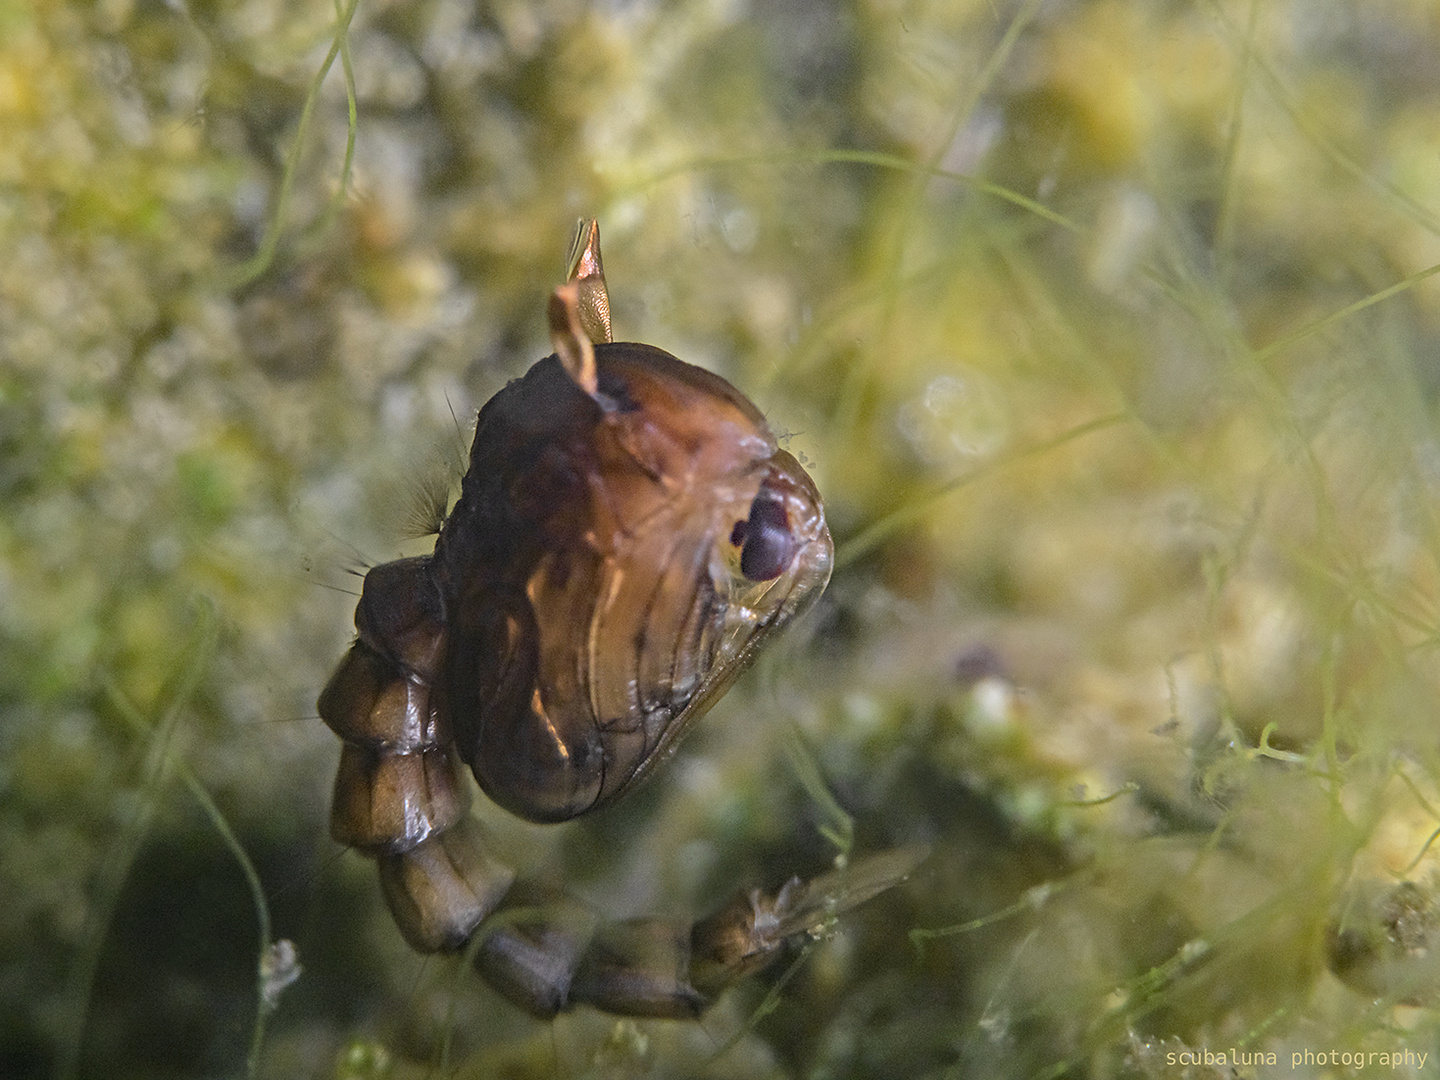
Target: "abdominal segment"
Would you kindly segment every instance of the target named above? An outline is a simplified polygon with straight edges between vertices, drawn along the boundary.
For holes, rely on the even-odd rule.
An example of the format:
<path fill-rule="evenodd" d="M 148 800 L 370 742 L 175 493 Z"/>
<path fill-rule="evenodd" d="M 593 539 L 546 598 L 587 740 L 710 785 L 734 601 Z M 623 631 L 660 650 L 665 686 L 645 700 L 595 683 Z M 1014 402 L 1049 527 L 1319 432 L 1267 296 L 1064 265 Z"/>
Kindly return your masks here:
<path fill-rule="evenodd" d="M 606 923 L 585 905 L 559 891 L 516 880 L 514 872 L 488 852 L 482 828 L 467 814 L 466 785 L 455 770 L 444 719 L 423 681 L 361 640 L 353 646 L 319 699 L 322 718 L 344 741 L 332 812 L 332 835 L 377 861 L 383 894 L 401 933 L 417 952 L 456 952 L 470 947 L 475 967 L 490 985 L 523 1010 L 543 1019 L 582 1004 L 623 1015 L 695 1018 L 734 980 L 770 962 L 788 937 L 809 931 L 827 915 L 787 923 L 786 914 L 796 910 L 803 887 L 793 881 L 773 896 L 756 890 L 737 897 L 713 915 L 703 920 L 640 919 Z"/>

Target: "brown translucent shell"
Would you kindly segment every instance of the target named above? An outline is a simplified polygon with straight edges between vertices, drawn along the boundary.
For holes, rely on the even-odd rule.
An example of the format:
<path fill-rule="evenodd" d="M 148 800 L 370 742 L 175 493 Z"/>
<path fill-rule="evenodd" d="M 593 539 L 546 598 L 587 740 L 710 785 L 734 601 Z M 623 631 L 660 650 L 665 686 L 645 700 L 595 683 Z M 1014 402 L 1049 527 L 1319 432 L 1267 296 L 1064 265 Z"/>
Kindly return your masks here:
<path fill-rule="evenodd" d="M 687 725 L 709 707 L 753 658 L 765 639 L 819 593 L 830 573 L 831 543 L 815 486 L 792 456 L 779 448 L 757 410 L 723 380 L 646 344 L 596 345 L 597 397 L 584 394 L 552 356 L 498 394 L 481 412 L 462 496 L 441 533 L 429 571 L 444 610 L 447 640 L 437 686 L 460 754 L 492 800 L 536 822 L 565 820 L 617 797 L 666 753 Z M 757 502 L 782 506 L 792 550 L 786 565 L 758 582 L 746 578 L 732 534 Z"/>

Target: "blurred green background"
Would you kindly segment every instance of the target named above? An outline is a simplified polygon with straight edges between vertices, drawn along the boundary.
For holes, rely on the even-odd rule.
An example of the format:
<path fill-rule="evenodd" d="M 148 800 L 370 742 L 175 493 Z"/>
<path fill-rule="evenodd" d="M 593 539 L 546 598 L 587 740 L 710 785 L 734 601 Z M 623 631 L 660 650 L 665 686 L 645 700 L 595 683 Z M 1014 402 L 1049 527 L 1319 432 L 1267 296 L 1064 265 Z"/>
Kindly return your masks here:
<path fill-rule="evenodd" d="M 9 1077 L 1028 1077 L 1354 1075 L 1319 1053 L 1369 1053 L 1363 1073 L 1420 1076 L 1440 1059 L 1440 880 L 1430 843 L 1440 825 L 1440 439 L 1440 9 L 1430 0 L 1035 0 L 371 1 L 337 9 L 329 0 L 0 0 L 0 1076 Z M 619 1022 L 586 1010 L 545 1025 L 520 1015 L 458 964 L 409 954 L 385 914 L 371 866 L 328 841 L 325 819 L 338 742 L 314 716 L 314 698 L 344 647 L 362 569 L 413 550 L 416 493 L 455 477 L 477 405 L 547 351 L 543 313 L 578 215 L 599 217 L 618 339 L 645 340 L 722 373 L 756 400 L 818 478 L 840 549 L 827 601 L 717 708 L 652 784 L 594 819 L 542 830 L 478 809 L 513 863 L 560 880 L 613 915 L 707 912 L 740 887 L 824 871 L 848 821 L 857 853 L 923 840 L 934 852 L 912 881 L 846 917 L 837 932 L 731 992 L 701 1023 Z M 283 937 L 297 949 L 300 978 L 258 1007 L 262 945 Z"/>

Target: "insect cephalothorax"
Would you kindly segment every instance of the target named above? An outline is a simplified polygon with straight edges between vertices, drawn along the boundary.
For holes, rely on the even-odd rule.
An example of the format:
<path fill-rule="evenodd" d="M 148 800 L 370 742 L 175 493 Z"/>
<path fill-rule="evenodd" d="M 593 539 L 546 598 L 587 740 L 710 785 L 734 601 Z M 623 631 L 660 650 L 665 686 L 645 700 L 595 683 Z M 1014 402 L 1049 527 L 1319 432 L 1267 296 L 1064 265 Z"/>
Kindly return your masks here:
<path fill-rule="evenodd" d="M 467 813 L 469 797 L 457 765 L 468 765 L 486 795 L 518 816 L 541 823 L 567 820 L 617 798 L 667 755 L 685 729 L 720 697 L 768 639 L 821 593 L 831 573 L 832 545 L 817 489 L 795 458 L 779 447 L 756 407 L 724 380 L 646 344 L 613 343 L 596 223 L 583 222 L 568 280 L 551 298 L 549 317 L 555 351 L 482 407 L 460 498 L 441 528 L 433 555 L 382 564 L 368 572 L 356 614 L 358 638 L 319 698 L 320 716 L 344 741 L 331 814 L 334 838 L 377 858 L 384 895 L 405 938 L 420 951 L 456 950 L 481 933 L 474 955 L 482 975 L 521 1007 L 544 1017 L 578 1003 L 639 1015 L 695 1016 L 730 980 L 765 963 L 783 941 L 900 879 L 913 861 L 901 854 L 806 884 L 794 881 L 769 897 L 756 890 L 695 925 L 648 919 L 603 925 L 572 900 L 520 896 L 512 872 L 488 855 Z M 509 914 L 480 925 L 503 904 Z"/>

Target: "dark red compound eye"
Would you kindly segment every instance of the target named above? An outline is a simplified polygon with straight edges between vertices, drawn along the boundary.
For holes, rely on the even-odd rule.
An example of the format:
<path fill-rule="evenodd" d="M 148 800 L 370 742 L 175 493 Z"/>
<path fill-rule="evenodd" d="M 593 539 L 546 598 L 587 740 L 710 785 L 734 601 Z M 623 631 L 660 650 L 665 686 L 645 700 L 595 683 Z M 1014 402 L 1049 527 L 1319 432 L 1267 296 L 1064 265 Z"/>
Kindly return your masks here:
<path fill-rule="evenodd" d="M 763 487 L 752 503 L 748 520 L 736 522 L 731 534 L 731 543 L 741 547 L 740 568 L 745 578 L 752 581 L 764 581 L 776 578 L 791 564 L 796 552 L 796 540 L 789 527 L 788 518 L 783 501 Z"/>

